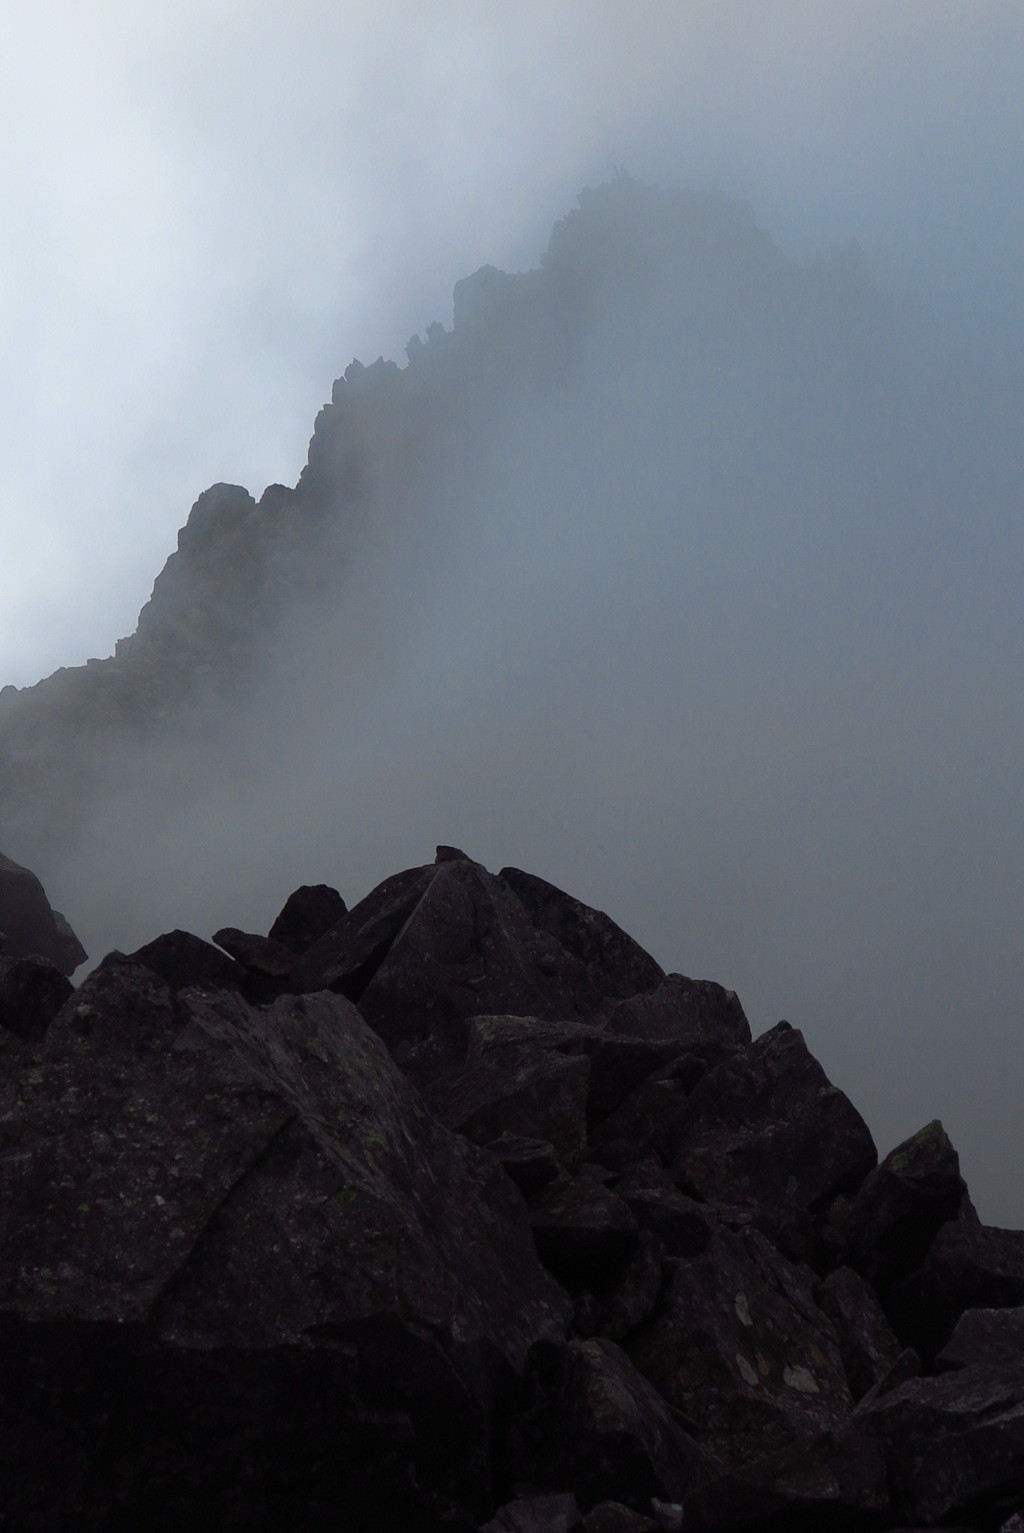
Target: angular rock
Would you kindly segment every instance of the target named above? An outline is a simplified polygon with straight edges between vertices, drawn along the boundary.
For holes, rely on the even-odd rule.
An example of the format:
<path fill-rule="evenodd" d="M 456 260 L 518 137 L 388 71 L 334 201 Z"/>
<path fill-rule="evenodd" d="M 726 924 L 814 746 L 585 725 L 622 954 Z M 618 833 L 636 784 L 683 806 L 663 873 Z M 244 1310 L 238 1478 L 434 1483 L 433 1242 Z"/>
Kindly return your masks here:
<path fill-rule="evenodd" d="M 441 844 L 435 848 L 435 863 L 439 864 L 454 861 L 473 861 L 462 849 L 457 847 Z"/>
<path fill-rule="evenodd" d="M 661 1238 L 647 1230 L 641 1230 L 634 1251 L 608 1294 L 594 1301 L 594 1322 L 589 1334 L 598 1335 L 617 1343 L 622 1342 L 651 1316 L 658 1302 L 663 1286 L 665 1247 Z"/>
<path fill-rule="evenodd" d="M 659 1071 L 630 1091 L 618 1108 L 594 1128 L 591 1138 L 592 1151 L 610 1166 L 624 1170 L 653 1156 L 663 1164 L 671 1164 L 677 1152 L 686 1119 L 686 1092 L 674 1075 L 665 1071 Z"/>
<path fill-rule="evenodd" d="M 532 1204 L 530 1223 L 542 1261 L 561 1282 L 572 1288 L 602 1289 L 615 1279 L 636 1245 L 638 1234 L 637 1224 L 626 1204 L 598 1182 L 582 1175 L 560 1180 L 547 1187 Z"/>
<path fill-rule="evenodd" d="M 123 1447 L 82 1447 L 68 1476 L 67 1497 L 119 1494 L 136 1515 L 165 1482 L 169 1462 L 187 1454 L 191 1419 L 226 1412 L 249 1373 L 265 1371 L 262 1411 L 287 1415 L 324 1376 L 352 1435 L 397 1412 L 408 1420 L 410 1471 L 432 1480 L 433 1493 L 483 1507 L 488 1496 L 488 1441 L 492 1414 L 538 1339 L 558 1340 L 567 1321 L 567 1300 L 536 1261 L 521 1200 L 496 1162 L 435 1124 L 356 1011 L 339 996 L 284 998 L 257 1012 L 231 994 L 192 990 L 181 1003 L 145 965 L 117 956 L 101 965 L 57 1016 L 41 1046 L 40 1068 L 22 1077 L 23 1102 L 3 1118 L 1 1147 L 10 1169 L 1 1189 L 0 1353 L 12 1423 L 31 1402 L 36 1430 L 60 1439 L 79 1400 L 96 1400 L 91 1371 L 105 1328 L 124 1340 L 96 1387 L 116 1419 L 131 1424 L 164 1358 L 174 1381 L 148 1411 L 144 1453 L 129 1425 Z M 17 1494 L 25 1504 L 41 1494 L 30 1464 L 19 1475 Z M 273 1434 L 272 1424 L 247 1400 L 254 1436 Z M 211 1503 L 201 1498 L 189 1511 L 199 1517 Z M 67 1339 L 52 1347 L 55 1326 Z"/>
<path fill-rule="evenodd" d="M 194 986 L 241 991 L 245 988 L 246 976 L 244 968 L 216 947 L 191 933 L 177 929 L 160 936 L 129 955 L 159 977 L 174 991 Z"/>
<path fill-rule="evenodd" d="M 958 1221 L 944 1224 L 932 1243 L 922 1268 L 892 1291 L 888 1306 L 890 1318 L 898 1335 L 927 1358 L 931 1358 L 947 1340 L 960 1317 L 967 1309 L 1012 1308 L 1024 1304 L 1024 1232 Z"/>
<path fill-rule="evenodd" d="M 506 885 L 475 863 L 460 860 L 435 867 L 421 898 L 358 999 L 360 1010 L 402 1064 L 422 1077 L 436 1072 L 454 1057 L 463 1056 L 467 1041 L 467 1018 L 483 1014 L 515 1014 L 552 1020 L 569 1019 L 593 1010 L 600 998 L 582 964 L 559 947 L 553 938 L 532 926 L 519 900 Z"/>
<path fill-rule="evenodd" d="M 657 1533 L 662 1524 L 618 1502 L 608 1500 L 593 1508 L 582 1521 L 583 1533 Z"/>
<path fill-rule="evenodd" d="M 28 869 L 0 854 L 0 955 L 13 958 L 38 957 L 48 961 L 67 977 L 88 957 L 65 917 L 51 908 L 40 880 Z"/>
<path fill-rule="evenodd" d="M 837 1428 L 853 1408 L 834 1327 L 815 1303 L 807 1278 L 754 1231 L 739 1235 L 719 1228 L 701 1257 L 680 1261 L 654 1321 L 631 1339 L 626 1347 L 633 1361 L 666 1400 L 692 1422 L 699 1441 L 721 1458 L 726 1467 L 737 1467 Z"/>
<path fill-rule="evenodd" d="M 340 921 L 347 912 L 345 901 L 335 888 L 326 885 L 301 886 L 290 895 L 268 933 L 269 938 L 299 955 L 304 954 L 311 946 Z"/>
<path fill-rule="evenodd" d="M 966 1310 L 957 1322 L 952 1334 L 935 1359 L 937 1369 L 944 1370 L 980 1364 L 1024 1371 L 1024 1306 L 1002 1309 L 978 1308 Z"/>
<path fill-rule="evenodd" d="M 537 1045 L 528 1044 L 492 1049 L 477 1059 L 456 1067 L 424 1087 L 424 1100 L 440 1122 L 479 1145 L 485 1145 L 505 1134 L 549 1143 L 565 1166 L 574 1171 L 582 1161 L 586 1146 L 586 1105 L 590 1072 L 590 1060 L 581 1056 L 567 1057 Z"/>
<path fill-rule="evenodd" d="M 866 1178 L 846 1212 L 844 1235 L 850 1261 L 884 1297 L 895 1284 L 920 1267 L 932 1241 L 943 1224 L 971 1212 L 966 1184 L 960 1174 L 958 1156 L 939 1120 L 934 1120 L 890 1152 Z"/>
<path fill-rule="evenodd" d="M 896 1514 L 908 1523 L 977 1522 L 984 1527 L 996 1527 L 1024 1497 L 1024 1395 L 1019 1368 L 1009 1370 L 973 1365 L 935 1377 L 914 1379 L 893 1390 L 866 1410 L 858 1408 L 856 1429 L 879 1444 L 885 1458 Z"/>
<path fill-rule="evenodd" d="M 654 959 L 605 914 L 586 905 L 544 880 L 515 868 L 505 867 L 498 875 L 518 896 L 535 926 L 553 936 L 559 945 L 583 964 L 601 995 L 616 999 L 654 990 L 664 978 L 664 972 Z"/>
<path fill-rule="evenodd" d="M 632 1189 L 619 1185 L 616 1190 L 626 1203 L 641 1229 L 656 1233 L 664 1243 L 666 1254 L 673 1257 L 694 1257 L 703 1253 L 711 1239 L 715 1228 L 715 1221 L 707 1206 L 672 1188 L 649 1187 Z"/>
<path fill-rule="evenodd" d="M 820 1209 L 839 1193 L 855 1189 L 876 1163 L 876 1150 L 866 1124 L 844 1094 L 832 1085 L 807 1049 L 801 1033 L 782 1022 L 743 1051 L 723 1061 L 697 1083 L 686 1102 L 686 1115 L 673 1169 L 676 1175 L 708 1199 L 762 1202 L 804 1210 Z"/>
<path fill-rule="evenodd" d="M 664 977 L 657 988 L 605 1007 L 604 1012 L 609 1030 L 624 1036 L 653 1039 L 672 1039 L 696 1054 L 708 1053 L 713 1060 L 727 1052 L 747 1046 L 751 1041 L 750 1028 L 737 996 L 715 982 L 691 979 L 673 972 Z"/>
<path fill-rule="evenodd" d="M 28 1043 L 35 1043 L 43 1037 L 53 1018 L 74 990 L 70 980 L 53 964 L 46 959 L 23 958 L 5 958 L 0 955 L 0 1026 Z"/>
<path fill-rule="evenodd" d="M 293 976 L 293 987 L 302 994 L 329 988 L 357 1001 L 386 955 L 392 943 L 432 881 L 436 871 L 432 865 L 405 870 L 385 880 L 329 928 L 305 950 Z"/>
<path fill-rule="evenodd" d="M 677 1058 L 677 1047 L 672 1041 L 623 1038 L 609 1032 L 602 1023 L 594 1024 L 583 1021 L 553 1021 L 532 1017 L 508 1016 L 479 1016 L 469 1020 L 467 1056 L 479 1058 L 491 1050 L 511 1045 L 536 1044 L 566 1054 L 585 1055 L 590 1062 L 590 1076 L 587 1100 L 587 1121 L 592 1124 L 613 1111 L 633 1088 L 652 1074 L 672 1064 Z"/>
<path fill-rule="evenodd" d="M 291 973 L 297 962 L 297 955 L 286 947 L 272 939 L 244 932 L 236 928 L 226 927 L 213 934 L 213 941 L 244 967 L 270 979 L 282 979 Z"/>
<path fill-rule="evenodd" d="M 570 1494 L 530 1496 L 508 1503 L 499 1510 L 494 1518 L 480 1528 L 480 1533 L 579 1533 L 581 1522 L 576 1496 Z"/>
<path fill-rule="evenodd" d="M 585 1510 L 602 1501 L 616 1500 L 638 1510 L 648 1505 L 652 1497 L 681 1500 L 712 1472 L 708 1458 L 675 1420 L 665 1402 L 635 1368 L 623 1351 L 609 1340 L 595 1339 L 570 1342 L 565 1351 L 561 1384 L 550 1418 L 550 1437 L 544 1476 L 552 1483 L 570 1484 Z"/>
<path fill-rule="evenodd" d="M 884 1456 L 875 1441 L 841 1429 L 738 1468 L 703 1487 L 687 1504 L 685 1525 L 689 1533 L 811 1533 L 838 1530 L 872 1529 L 887 1525 L 890 1502 Z"/>
<path fill-rule="evenodd" d="M 839 1338 L 841 1356 L 853 1399 L 858 1400 L 885 1378 L 896 1363 L 902 1349 L 886 1318 L 874 1290 L 851 1268 L 841 1268 L 830 1273 L 817 1289 L 817 1302 L 834 1325 Z"/>

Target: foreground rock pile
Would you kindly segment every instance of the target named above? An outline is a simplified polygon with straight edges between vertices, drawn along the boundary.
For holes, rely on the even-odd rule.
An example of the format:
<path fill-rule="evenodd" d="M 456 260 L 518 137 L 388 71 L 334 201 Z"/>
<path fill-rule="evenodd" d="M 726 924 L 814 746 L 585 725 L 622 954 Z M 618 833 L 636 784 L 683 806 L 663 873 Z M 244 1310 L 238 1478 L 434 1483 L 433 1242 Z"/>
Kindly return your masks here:
<path fill-rule="evenodd" d="M 644 1530 L 1024 1528 L 1024 1234 L 980 1225 L 942 1125 L 931 1123 L 879 1163 L 867 1126 L 785 1022 L 753 1041 L 738 998 L 715 984 L 667 974 L 606 916 L 515 868 L 495 876 L 453 849 L 440 848 L 436 863 L 392 876 L 349 911 L 333 889 L 298 889 L 266 937 L 226 928 L 213 941 L 172 931 L 131 955 L 111 953 L 75 991 L 73 933 L 38 905 L 0 956 L 0 1395 L 0 1496 L 4 1533 L 110 1530 L 452 1530 L 456 1533 L 640 1533 Z M 0 863 L 0 928 L 10 919 L 31 875 Z"/>

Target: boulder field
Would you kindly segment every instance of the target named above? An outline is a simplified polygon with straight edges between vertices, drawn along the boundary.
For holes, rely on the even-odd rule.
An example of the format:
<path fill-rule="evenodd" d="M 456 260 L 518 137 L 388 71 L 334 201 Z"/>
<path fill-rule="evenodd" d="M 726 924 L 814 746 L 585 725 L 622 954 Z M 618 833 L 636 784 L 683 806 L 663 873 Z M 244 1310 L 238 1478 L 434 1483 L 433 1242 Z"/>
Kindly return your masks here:
<path fill-rule="evenodd" d="M 492 874 L 455 848 L 440 847 L 434 863 L 391 876 L 352 908 L 325 885 L 296 890 L 268 934 L 167 932 L 133 954 L 110 953 L 76 989 L 69 976 L 85 955 L 31 874 L 0 857 L 0 1511 L 4 1533 L 170 1533 L 196 1526 L 236 1533 L 604 1533 L 923 1529 L 1024 1530 L 1024 1234 L 981 1225 L 942 1125 L 933 1121 L 879 1162 L 868 1126 L 785 1021 L 753 1040 L 738 997 L 714 983 L 667 973 L 608 917 L 520 869 Z"/>

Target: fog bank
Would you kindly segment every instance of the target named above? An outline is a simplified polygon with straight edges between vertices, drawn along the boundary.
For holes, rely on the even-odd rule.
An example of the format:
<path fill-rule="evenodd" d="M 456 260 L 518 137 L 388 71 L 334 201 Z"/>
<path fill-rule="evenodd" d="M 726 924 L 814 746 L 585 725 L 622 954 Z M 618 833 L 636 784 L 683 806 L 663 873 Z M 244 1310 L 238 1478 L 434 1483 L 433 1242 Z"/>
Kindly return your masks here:
<path fill-rule="evenodd" d="M 282 512 L 317 503 L 347 531 L 339 569 L 266 635 L 258 668 L 237 694 L 141 751 L 113 750 L 79 850 L 44 869 L 49 891 L 93 951 L 133 947 L 171 926 L 267 928 L 292 886 L 326 880 L 352 901 L 389 872 L 430 858 L 435 841 L 455 843 L 489 866 L 520 865 L 606 910 L 666 966 L 736 988 L 757 1032 L 786 1016 L 869 1119 L 882 1151 L 935 1115 L 944 1119 L 983 1217 L 1010 1224 L 1024 1217 L 1015 1169 L 1021 1084 L 1019 913 L 1021 637 L 1018 607 L 1022 430 L 1019 377 L 881 285 L 855 248 L 798 263 L 783 253 L 746 208 L 718 196 L 660 193 L 623 178 L 591 195 L 557 228 L 540 269 L 515 279 L 485 270 L 456 290 L 455 326 L 413 346 L 407 368 L 354 369 L 318 421 L 305 478 Z"/>

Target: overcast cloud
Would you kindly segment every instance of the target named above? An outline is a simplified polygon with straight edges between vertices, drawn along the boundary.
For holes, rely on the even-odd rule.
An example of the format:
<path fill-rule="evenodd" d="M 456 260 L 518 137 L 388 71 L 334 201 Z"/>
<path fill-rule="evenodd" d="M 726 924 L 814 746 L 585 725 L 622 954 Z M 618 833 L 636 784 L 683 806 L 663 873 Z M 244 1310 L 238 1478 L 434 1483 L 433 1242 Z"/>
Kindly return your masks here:
<path fill-rule="evenodd" d="M 458 3 L 185 3 L 7 4 L 0 60 L 0 341 L 5 363 L 0 391 L 0 523 L 5 577 L 0 622 L 0 672 L 18 685 L 96 653 L 129 631 L 193 498 L 212 481 L 295 482 L 315 410 L 350 357 L 398 356 L 411 333 L 449 315 L 452 283 L 486 261 L 514 270 L 534 264 L 551 226 L 581 188 L 622 166 L 641 178 L 743 195 L 783 247 L 803 254 L 857 237 L 886 279 L 1019 335 L 1024 214 L 1024 106 L 1019 88 L 1024 22 L 1017 2 L 735 3 Z"/>
<path fill-rule="evenodd" d="M 211 482 L 295 482 L 316 411 L 351 357 L 402 356 L 408 337 L 450 317 L 452 283 L 483 264 L 529 268 L 581 187 L 624 167 L 637 178 L 740 195 L 783 249 L 801 258 L 857 238 L 879 280 L 999 359 L 1020 355 L 1024 234 L 1024 15 L 1018 3 L 872 3 L 540 4 L 173 3 L 9 6 L 0 61 L 0 342 L 2 349 L 0 681 L 21 684 L 110 649 L 134 622 L 194 498 Z M 584 687 L 599 688 L 602 657 L 573 668 L 574 608 L 562 606 L 564 549 L 548 568 L 551 610 L 537 633 L 557 639 L 558 670 L 544 644 L 501 673 L 502 736 L 477 706 L 497 674 L 442 621 L 420 657 L 466 668 L 447 718 L 413 662 L 379 716 L 363 711 L 359 745 L 329 717 L 296 768 L 299 791 L 247 838 L 253 806 L 211 798 L 204 840 L 164 844 L 161 897 L 202 886 L 194 913 L 131 899 L 137 922 L 266 924 L 273 912 L 259 862 L 273 861 L 276 889 L 336 874 L 322 814 L 307 811 L 307 778 L 318 762 L 345 757 L 345 897 L 458 833 L 491 866 L 517 861 L 607 908 L 666 964 L 737 986 L 757 1029 L 788 1015 L 887 1143 L 938 1113 L 959 1145 L 983 1214 L 1024 1218 L 1017 1181 L 1021 1014 L 1018 715 L 1008 703 L 1021 650 L 1008 508 L 1017 489 L 993 490 L 1002 522 L 972 542 L 951 516 L 927 550 L 925 492 L 916 507 L 881 593 L 877 636 L 850 629 L 858 665 L 843 669 L 843 621 L 862 622 L 877 522 L 851 531 L 852 597 L 844 609 L 841 519 L 830 525 L 827 550 L 793 537 L 786 552 L 840 578 L 822 593 L 822 650 L 807 660 L 800 626 L 763 601 L 763 568 L 805 585 L 751 525 L 739 563 L 709 528 L 694 527 L 708 579 L 739 582 L 736 624 L 715 627 L 715 664 L 688 677 L 686 728 L 672 715 L 674 671 L 658 672 L 659 617 L 678 597 L 660 534 L 649 539 L 650 571 L 624 558 L 613 513 L 581 532 L 594 543 L 579 601 L 598 583 L 612 620 L 608 664 L 622 684 L 602 734 Z M 89 901 L 89 868 L 67 886 L 74 924 L 113 933 L 121 915 Z M 532 546 L 488 549 L 489 568 L 510 568 L 542 610 Z M 538 696 L 560 711 L 576 706 L 581 728 L 538 733 Z M 505 813 L 467 793 L 475 762 L 485 763 Z M 655 593 L 639 633 L 626 620 L 645 581 Z M 475 589 L 467 554 L 460 599 L 494 604 L 495 591 Z M 899 558 L 914 568 L 912 606 L 900 607 Z M 635 677 L 614 636 L 636 641 Z"/>

